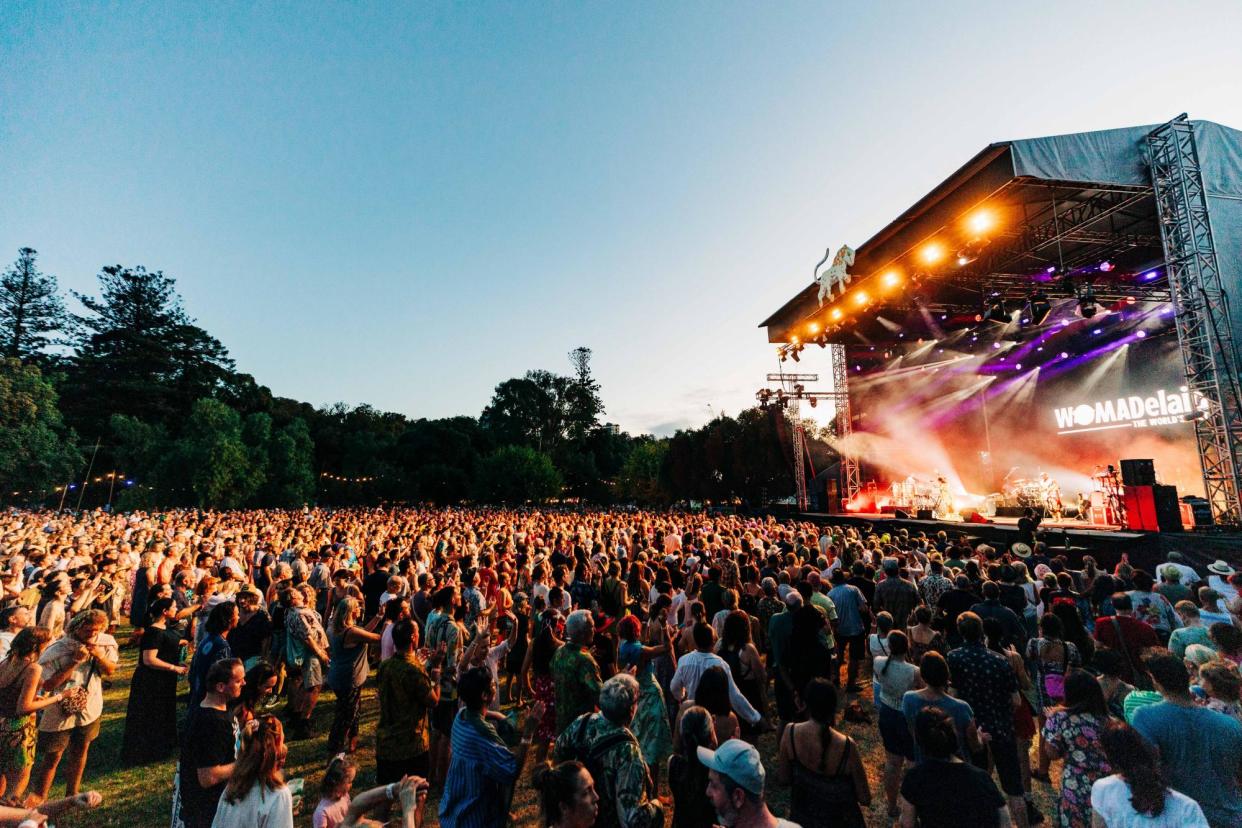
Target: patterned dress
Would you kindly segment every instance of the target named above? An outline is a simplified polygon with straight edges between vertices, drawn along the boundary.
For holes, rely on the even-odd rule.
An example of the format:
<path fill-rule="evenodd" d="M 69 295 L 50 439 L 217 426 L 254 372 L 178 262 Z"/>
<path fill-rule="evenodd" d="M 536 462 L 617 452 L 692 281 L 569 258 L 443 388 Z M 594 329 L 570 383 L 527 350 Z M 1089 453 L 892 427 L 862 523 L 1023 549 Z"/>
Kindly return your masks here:
<path fill-rule="evenodd" d="M 1108 719 L 1096 715 L 1059 710 L 1048 715 L 1043 731 L 1044 740 L 1064 759 L 1057 823 L 1060 828 L 1091 828 L 1091 788 L 1094 781 L 1109 775 L 1112 771 L 1100 743 L 1100 735 Z"/>
<path fill-rule="evenodd" d="M 638 706 L 631 728 L 639 742 L 644 760 L 649 767 L 660 768 L 672 753 L 672 737 L 663 693 L 654 675 L 654 664 L 651 660 L 639 668 L 640 657 L 643 646 L 640 641 L 622 641 L 619 646 L 619 665 L 624 669 L 636 666 L 640 695 Z"/>
<path fill-rule="evenodd" d="M 562 732 L 577 716 L 594 711 L 598 702 L 598 695 L 602 682 L 598 665 L 591 653 L 570 641 L 560 647 L 553 656 L 550 669 L 555 688 L 557 732 Z"/>

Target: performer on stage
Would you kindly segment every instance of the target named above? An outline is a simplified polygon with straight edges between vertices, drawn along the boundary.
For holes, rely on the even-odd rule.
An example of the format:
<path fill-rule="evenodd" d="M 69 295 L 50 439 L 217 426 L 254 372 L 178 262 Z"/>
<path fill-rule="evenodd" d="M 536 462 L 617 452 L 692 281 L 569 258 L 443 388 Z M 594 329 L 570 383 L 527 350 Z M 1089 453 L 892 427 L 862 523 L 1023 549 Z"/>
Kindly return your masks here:
<path fill-rule="evenodd" d="M 1045 514 L 1054 520 L 1059 521 L 1063 513 L 1063 506 L 1059 484 L 1044 471 L 1040 476 L 1040 484 L 1044 502 Z"/>

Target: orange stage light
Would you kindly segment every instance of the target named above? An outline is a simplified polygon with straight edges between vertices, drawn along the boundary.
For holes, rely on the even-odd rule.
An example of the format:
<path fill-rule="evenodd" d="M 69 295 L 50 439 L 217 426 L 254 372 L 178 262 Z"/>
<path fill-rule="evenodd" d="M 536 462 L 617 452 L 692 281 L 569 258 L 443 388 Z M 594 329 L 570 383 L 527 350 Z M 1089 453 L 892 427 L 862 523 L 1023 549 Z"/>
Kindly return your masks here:
<path fill-rule="evenodd" d="M 939 242 L 929 242 L 920 249 L 920 257 L 924 263 L 929 265 L 934 264 L 942 259 L 945 255 L 944 247 Z"/>
<path fill-rule="evenodd" d="M 900 274 L 894 270 L 890 270 L 883 275 L 882 279 L 882 283 L 885 287 L 890 288 L 897 286 L 901 280 Z"/>
<path fill-rule="evenodd" d="M 859 291 L 854 296 L 854 300 L 855 304 L 862 305 L 866 304 L 868 300 L 868 296 L 865 292 Z"/>
<path fill-rule="evenodd" d="M 974 213 L 968 218 L 967 223 L 969 228 L 976 236 L 981 235 L 993 228 L 996 222 L 995 216 L 992 211 L 985 209 L 980 209 Z"/>
<path fill-rule="evenodd" d="M 821 327 L 816 323 L 813 322 L 808 325 L 808 332 L 813 335 L 818 333 Z"/>
<path fill-rule="evenodd" d="M 838 308 L 833 308 L 830 313 L 830 318 L 834 321 L 839 321 L 842 317 L 842 311 Z"/>

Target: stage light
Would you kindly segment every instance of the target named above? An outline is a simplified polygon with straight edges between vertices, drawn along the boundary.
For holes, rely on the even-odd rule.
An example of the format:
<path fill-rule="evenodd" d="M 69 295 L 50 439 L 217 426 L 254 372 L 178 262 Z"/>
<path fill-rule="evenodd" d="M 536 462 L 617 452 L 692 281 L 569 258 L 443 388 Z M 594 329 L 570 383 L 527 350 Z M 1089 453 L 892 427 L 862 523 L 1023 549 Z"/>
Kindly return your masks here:
<path fill-rule="evenodd" d="M 1078 296 L 1078 308 L 1080 316 L 1085 319 L 1090 319 L 1096 315 L 1098 308 L 1092 285 L 1088 285 L 1084 291 Z"/>
<path fill-rule="evenodd" d="M 957 258 L 957 262 L 959 266 L 964 266 L 970 263 L 973 259 L 966 255 L 959 253 Z"/>
<path fill-rule="evenodd" d="M 830 313 L 830 318 L 834 321 L 839 321 L 842 317 L 842 311 L 838 308 L 833 308 Z"/>
<path fill-rule="evenodd" d="M 1141 330 L 1140 330 L 1136 332 L 1136 337 L 1140 339 L 1145 338 L 1147 335 L 1145 331 Z"/>
<path fill-rule="evenodd" d="M 1114 269 L 1114 265 L 1108 261 L 1100 262 L 1099 269 L 1102 272 L 1109 272 Z"/>
<path fill-rule="evenodd" d="M 890 270 L 883 275 L 882 280 L 883 287 L 891 288 L 897 286 L 900 282 L 900 276 L 895 270 Z"/>
<path fill-rule="evenodd" d="M 1068 353 L 1063 351 L 1064 352 L 1061 352 L 1059 356 L 1061 359 L 1065 359 L 1069 357 Z"/>
<path fill-rule="evenodd" d="M 976 235 L 982 235 L 992 228 L 995 224 L 995 216 L 992 211 L 985 209 L 980 209 L 971 215 L 967 222 L 969 229 Z"/>
<path fill-rule="evenodd" d="M 813 335 L 818 333 L 820 329 L 819 324 L 812 322 L 807 327 L 809 333 Z"/>
<path fill-rule="evenodd" d="M 1159 276 L 1158 272 L 1153 270 L 1143 274 L 1141 277 L 1144 281 L 1149 281 L 1153 280 Z"/>
<path fill-rule="evenodd" d="M 929 242 L 922 247 L 919 254 L 922 261 L 926 264 L 930 265 L 939 262 L 945 256 L 945 251 L 942 245 L 937 242 Z"/>
<path fill-rule="evenodd" d="M 1092 334 L 1094 335 L 1098 335 L 1102 333 L 1102 329 L 1098 328 L 1092 330 Z"/>
<path fill-rule="evenodd" d="M 1031 293 L 1027 309 L 1028 322 L 1036 326 L 1042 325 L 1051 313 L 1052 307 L 1047 295 L 1044 291 L 1037 289 Z"/>
<path fill-rule="evenodd" d="M 795 335 L 791 335 L 790 340 L 792 344 L 797 345 L 799 342 L 799 337 Z"/>
<path fill-rule="evenodd" d="M 1016 371 L 1017 370 L 1021 370 L 1022 369 L 1022 365 L 1021 363 L 1017 363 L 1015 366 Z"/>
<path fill-rule="evenodd" d="M 860 291 L 855 294 L 854 299 L 855 304 L 859 305 L 863 305 L 867 303 L 869 297 L 865 292 Z"/>
<path fill-rule="evenodd" d="M 999 343 L 993 343 L 992 347 L 995 349 L 999 350 L 1001 348 L 1001 344 Z"/>

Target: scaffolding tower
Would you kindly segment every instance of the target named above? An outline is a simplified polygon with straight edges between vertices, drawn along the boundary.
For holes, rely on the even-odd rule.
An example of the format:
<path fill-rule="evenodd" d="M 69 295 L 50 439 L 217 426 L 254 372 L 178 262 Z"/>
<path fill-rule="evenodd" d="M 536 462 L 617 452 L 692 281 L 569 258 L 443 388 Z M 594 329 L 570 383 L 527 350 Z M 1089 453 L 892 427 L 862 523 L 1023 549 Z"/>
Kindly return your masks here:
<path fill-rule="evenodd" d="M 1235 526 L 1242 523 L 1242 515 L 1239 449 L 1242 445 L 1242 395 L 1239 391 L 1238 360 L 1233 339 L 1227 294 L 1224 289 L 1209 217 L 1209 211 L 1192 123 L 1184 114 L 1151 132 L 1147 138 L 1150 167 L 1174 311 L 1175 324 L 1189 390 L 1200 403 L 1201 416 L 1194 423 L 1205 489 L 1216 522 Z"/>
<path fill-rule="evenodd" d="M 838 441 L 842 441 L 852 433 L 852 420 L 848 389 L 848 365 L 845 345 L 831 345 L 832 353 L 833 389 L 835 409 L 835 436 Z M 851 501 L 859 494 L 861 487 L 859 462 L 852 456 L 848 456 L 837 449 L 840 462 L 841 490 L 845 501 Z"/>

